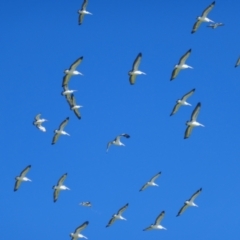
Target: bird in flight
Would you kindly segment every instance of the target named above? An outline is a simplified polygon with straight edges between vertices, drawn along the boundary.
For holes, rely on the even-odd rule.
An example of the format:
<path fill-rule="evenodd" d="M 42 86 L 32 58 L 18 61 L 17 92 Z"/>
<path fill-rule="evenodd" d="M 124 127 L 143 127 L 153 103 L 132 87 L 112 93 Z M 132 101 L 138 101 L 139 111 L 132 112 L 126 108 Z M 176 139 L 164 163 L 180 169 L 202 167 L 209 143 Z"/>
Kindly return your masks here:
<path fill-rule="evenodd" d="M 139 191 L 142 191 L 146 189 L 147 187 L 152 186 L 157 186 L 159 185 L 154 182 L 161 174 L 161 172 L 158 173 L 151 178 L 148 182 L 143 185 Z"/>
<path fill-rule="evenodd" d="M 81 225 L 75 229 L 74 233 L 70 233 L 71 240 L 77 240 L 79 238 L 83 238 L 87 239 L 88 238 L 83 235 L 79 233 L 81 232 L 88 226 L 89 222 L 87 221 L 85 222 Z"/>
<path fill-rule="evenodd" d="M 63 130 L 67 124 L 69 120 L 69 117 L 67 117 L 60 125 L 58 130 L 55 130 L 54 133 L 55 133 L 52 141 L 52 145 L 55 144 L 60 136 L 61 135 L 65 135 L 70 136 L 67 132 L 63 131 Z"/>
<path fill-rule="evenodd" d="M 18 176 L 15 178 L 16 182 L 15 181 L 14 191 L 17 191 L 20 186 L 20 184 L 24 181 L 31 181 L 30 179 L 26 177 L 26 175 L 30 169 L 31 167 L 31 165 L 28 165 L 20 174 L 20 176 Z"/>
<path fill-rule="evenodd" d="M 57 185 L 53 186 L 54 192 L 53 196 L 54 198 L 54 202 L 56 202 L 58 198 L 60 191 L 61 190 L 70 190 L 69 188 L 64 185 L 63 184 L 63 183 L 65 180 L 67 176 L 67 173 L 63 174 L 65 175 L 62 175 L 58 181 Z"/>
<path fill-rule="evenodd" d="M 148 227 L 142 230 L 144 231 L 156 229 L 157 230 L 163 230 L 161 229 L 166 230 L 167 230 L 166 228 L 160 225 L 161 222 L 165 215 L 165 211 L 162 211 L 158 216 L 156 219 L 154 224 L 152 224 Z"/>
<path fill-rule="evenodd" d="M 33 125 L 34 125 L 40 130 L 43 132 L 46 132 L 46 128 L 42 126 L 42 123 L 49 120 L 42 118 L 43 119 L 40 118 L 41 114 L 37 114 L 34 119 Z"/>
<path fill-rule="evenodd" d="M 124 133 L 124 134 L 119 135 L 112 141 L 108 142 L 107 147 L 107 151 L 106 149 L 107 153 L 111 145 L 121 146 L 125 146 L 120 140 L 121 137 L 130 138 L 130 135 Z"/>
<path fill-rule="evenodd" d="M 88 0 L 84 0 L 83 4 L 82 5 L 81 10 L 78 11 L 79 16 L 78 20 L 78 24 L 81 25 L 83 22 L 84 16 L 87 15 L 93 15 L 93 14 L 87 11 L 86 12 L 87 3 L 88 5 Z"/>

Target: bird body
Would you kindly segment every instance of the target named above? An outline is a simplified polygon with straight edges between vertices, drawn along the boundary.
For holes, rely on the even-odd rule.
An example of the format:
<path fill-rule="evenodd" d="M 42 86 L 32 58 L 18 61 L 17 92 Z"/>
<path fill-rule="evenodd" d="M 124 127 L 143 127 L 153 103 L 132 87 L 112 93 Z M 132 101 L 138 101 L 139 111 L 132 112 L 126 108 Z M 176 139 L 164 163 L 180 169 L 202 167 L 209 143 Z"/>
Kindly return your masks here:
<path fill-rule="evenodd" d="M 56 202 L 58 198 L 59 194 L 61 190 L 70 190 L 70 188 L 66 187 L 68 186 L 63 185 L 63 183 L 65 180 L 67 176 L 67 173 L 63 174 L 65 175 L 62 175 L 58 181 L 57 185 L 53 186 L 54 192 L 54 202 Z"/>
<path fill-rule="evenodd" d="M 113 224 L 116 220 L 127 220 L 126 218 L 122 217 L 122 213 L 126 210 L 129 204 L 128 203 L 121 208 L 119 210 L 116 214 L 114 214 L 108 223 L 106 227 L 108 227 Z"/>
<path fill-rule="evenodd" d="M 155 230 L 153 229 L 158 230 L 167 230 L 166 228 L 161 225 L 160 224 L 162 220 L 165 215 L 165 211 L 162 211 L 158 216 L 156 219 L 154 224 L 152 224 L 148 227 L 142 230 L 144 231 L 151 230 Z"/>

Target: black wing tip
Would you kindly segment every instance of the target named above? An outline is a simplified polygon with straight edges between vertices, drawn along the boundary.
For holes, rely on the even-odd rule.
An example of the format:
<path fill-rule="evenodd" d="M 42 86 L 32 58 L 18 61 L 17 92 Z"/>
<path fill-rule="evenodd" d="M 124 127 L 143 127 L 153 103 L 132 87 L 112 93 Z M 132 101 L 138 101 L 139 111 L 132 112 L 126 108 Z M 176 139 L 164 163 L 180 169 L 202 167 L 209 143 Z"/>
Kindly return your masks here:
<path fill-rule="evenodd" d="M 31 165 L 28 165 L 27 168 L 31 168 Z"/>
<path fill-rule="evenodd" d="M 176 217 L 180 216 L 180 214 L 177 214 Z"/>
<path fill-rule="evenodd" d="M 138 55 L 138 56 L 142 56 L 142 55 L 141 51 Z"/>
<path fill-rule="evenodd" d="M 200 188 L 199 191 L 202 191 L 202 188 Z"/>
<path fill-rule="evenodd" d="M 161 170 L 160 172 L 157 173 L 160 174 L 161 174 Z"/>
<path fill-rule="evenodd" d="M 192 50 L 191 47 L 188 51 L 189 52 L 193 51 Z"/>
<path fill-rule="evenodd" d="M 188 137 L 184 136 L 184 139 L 188 139 Z"/>
<path fill-rule="evenodd" d="M 191 90 L 193 91 L 194 93 L 196 89 L 195 88 Z"/>
<path fill-rule="evenodd" d="M 201 106 L 201 102 L 198 102 L 197 106 Z"/>
<path fill-rule="evenodd" d="M 214 2 L 213 0 L 212 5 L 215 5 L 215 1 Z"/>
<path fill-rule="evenodd" d="M 86 221 L 83 223 L 88 225 L 89 223 L 89 221 Z"/>
<path fill-rule="evenodd" d="M 67 117 L 66 120 L 69 120 L 69 117 Z"/>
<path fill-rule="evenodd" d="M 195 31 L 191 31 L 191 34 L 195 33 Z"/>
<path fill-rule="evenodd" d="M 14 192 L 16 192 L 18 190 L 14 188 Z"/>

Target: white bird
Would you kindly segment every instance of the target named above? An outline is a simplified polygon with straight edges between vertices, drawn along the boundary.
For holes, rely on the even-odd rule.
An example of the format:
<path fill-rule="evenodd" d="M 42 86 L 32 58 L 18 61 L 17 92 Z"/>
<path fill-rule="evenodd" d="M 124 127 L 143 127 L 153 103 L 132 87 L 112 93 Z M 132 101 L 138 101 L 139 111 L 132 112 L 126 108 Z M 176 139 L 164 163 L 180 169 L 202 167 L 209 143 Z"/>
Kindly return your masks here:
<path fill-rule="evenodd" d="M 127 219 L 121 216 L 124 211 L 125 211 L 129 204 L 127 203 L 126 205 L 119 209 L 120 210 L 116 213 L 118 214 L 114 214 L 108 223 L 106 227 L 108 227 L 114 223 L 117 219 L 120 220 L 127 220 Z"/>
<path fill-rule="evenodd" d="M 69 117 L 67 117 L 60 125 L 58 130 L 55 130 L 54 133 L 55 133 L 52 141 L 52 145 L 55 144 L 60 136 L 61 135 L 65 135 L 69 136 L 71 135 L 66 132 L 62 130 L 64 129 L 64 128 L 67 124 L 69 120 Z"/>
<path fill-rule="evenodd" d="M 204 125 L 196 121 L 197 118 L 200 110 L 201 104 L 200 102 L 199 102 L 193 111 L 191 117 L 191 121 L 187 121 L 186 123 L 187 127 L 185 132 L 184 139 L 188 138 L 190 135 L 192 131 L 193 127 L 200 126 L 204 127 Z"/>
<path fill-rule="evenodd" d="M 191 49 L 189 49 L 180 59 L 178 65 L 175 65 L 174 67 L 174 71 L 173 69 L 170 81 L 175 79 L 178 74 L 180 71 L 180 70 L 189 68 L 192 69 L 194 68 L 186 64 L 185 63 L 191 52 Z"/>
<path fill-rule="evenodd" d="M 83 4 L 82 5 L 81 10 L 78 11 L 79 15 L 78 21 L 79 25 L 81 25 L 83 21 L 84 16 L 87 15 L 93 15 L 93 14 L 87 11 L 86 12 L 87 3 L 88 5 L 88 0 L 84 0 Z"/>
<path fill-rule="evenodd" d="M 120 140 L 121 137 L 130 138 L 130 135 L 124 133 L 124 134 L 119 135 L 112 141 L 108 142 L 107 147 L 107 153 L 109 149 L 112 144 L 118 146 L 125 146 Z"/>
<path fill-rule="evenodd" d="M 78 90 L 69 90 L 68 85 L 67 84 L 63 86 L 64 91 L 60 94 L 64 96 L 70 95 Z"/>
<path fill-rule="evenodd" d="M 235 65 L 235 67 L 238 67 L 240 64 L 240 57 L 239 57 Z"/>
<path fill-rule="evenodd" d="M 91 202 L 87 201 L 88 202 L 82 202 L 78 205 L 81 205 L 85 207 L 91 207 L 92 206 Z"/>
<path fill-rule="evenodd" d="M 56 202 L 58 198 L 60 191 L 61 190 L 70 190 L 69 188 L 64 185 L 63 184 L 63 183 L 65 180 L 67 176 L 67 173 L 63 174 L 65 175 L 62 175 L 58 181 L 58 182 L 56 186 L 53 186 L 54 192 L 53 196 L 54 198 L 54 202 Z"/>
<path fill-rule="evenodd" d="M 40 118 L 41 114 L 37 114 L 34 119 L 33 125 L 34 125 L 40 130 L 44 132 L 46 132 L 46 128 L 42 126 L 42 123 L 48 121 L 47 119 L 41 118 L 43 119 Z"/>
<path fill-rule="evenodd" d="M 166 228 L 160 225 L 160 223 L 165 215 L 165 211 L 162 211 L 156 219 L 154 224 L 152 224 L 148 227 L 144 229 L 142 230 L 144 231 L 157 229 L 155 230 L 163 230 L 161 229 L 166 230 L 167 230 Z"/>
<path fill-rule="evenodd" d="M 139 191 L 142 191 L 146 189 L 147 187 L 152 186 L 157 186 L 159 185 L 154 182 L 161 174 L 161 172 L 158 173 L 153 177 L 146 183 L 145 183 Z"/>
<path fill-rule="evenodd" d="M 192 105 L 185 101 L 195 92 L 195 89 L 192 89 L 191 91 L 185 94 L 182 98 L 177 100 L 175 105 L 170 115 L 171 116 L 176 113 L 181 106 L 192 106 Z"/>
<path fill-rule="evenodd" d="M 20 176 L 18 176 L 15 178 L 16 182 L 15 181 L 14 191 L 17 191 L 20 186 L 20 185 L 22 182 L 23 181 L 31 181 L 30 179 L 26 177 L 26 175 L 30 169 L 31 167 L 31 165 L 28 165 L 20 174 Z"/>
<path fill-rule="evenodd" d="M 133 64 L 131 72 L 130 70 L 128 74 L 130 76 L 129 80 L 131 85 L 133 85 L 135 82 L 137 74 L 138 75 L 145 75 L 147 74 L 143 72 L 139 70 L 138 70 L 142 57 L 142 53 L 139 53 L 135 60 Z"/>
<path fill-rule="evenodd" d="M 79 238 L 83 238 L 88 239 L 88 238 L 81 234 L 79 233 L 81 232 L 88 226 L 89 222 L 87 221 L 85 222 L 81 225 L 75 229 L 74 233 L 70 233 L 71 240 L 77 240 Z"/>
<path fill-rule="evenodd" d="M 190 206 L 197 207 L 199 206 L 195 204 L 194 201 L 197 196 L 201 193 L 202 189 L 201 187 L 200 189 L 195 192 L 191 197 L 189 200 L 185 201 L 184 205 L 183 206 L 179 211 L 177 215 L 178 216 L 179 216 Z"/>
<path fill-rule="evenodd" d="M 83 56 L 79 58 L 70 66 L 70 68 L 64 71 L 65 75 L 63 78 L 62 87 L 68 84 L 68 83 L 70 79 L 73 75 L 83 75 L 82 73 L 76 70 L 76 69 L 81 62 L 82 62 L 83 58 Z"/>
<path fill-rule="evenodd" d="M 72 96 L 67 95 L 66 97 L 68 102 L 70 106 L 70 109 L 74 111 L 75 115 L 79 118 L 77 119 L 81 119 L 81 115 L 79 111 L 80 108 L 84 106 L 78 105 L 77 106 L 76 102 L 75 98 L 73 94 L 70 95 Z"/>
<path fill-rule="evenodd" d="M 210 5 L 203 11 L 202 16 L 198 17 L 197 16 L 197 20 L 194 25 L 191 33 L 193 33 L 191 34 L 195 33 L 202 22 L 210 22 L 214 23 L 214 21 L 210 20 L 212 19 L 207 18 L 208 13 L 211 11 L 215 4 L 215 1 L 210 4 L 212 5 Z"/>
<path fill-rule="evenodd" d="M 213 23 L 215 24 L 210 24 L 206 27 L 209 27 L 213 29 L 215 29 L 220 26 L 224 26 L 224 24 L 222 23 Z"/>

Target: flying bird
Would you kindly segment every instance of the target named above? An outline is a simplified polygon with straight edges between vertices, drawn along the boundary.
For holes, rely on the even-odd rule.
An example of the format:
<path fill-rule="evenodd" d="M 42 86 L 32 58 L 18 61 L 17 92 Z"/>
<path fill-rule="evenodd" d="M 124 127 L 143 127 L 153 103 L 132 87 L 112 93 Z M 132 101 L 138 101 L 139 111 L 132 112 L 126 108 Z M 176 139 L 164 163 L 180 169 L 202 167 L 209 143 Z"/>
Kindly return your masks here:
<path fill-rule="evenodd" d="M 64 71 L 65 75 L 63 78 L 62 87 L 68 84 L 68 83 L 70 79 L 73 75 L 83 75 L 83 74 L 76 70 L 76 69 L 81 62 L 82 62 L 83 58 L 83 56 L 79 58 L 70 66 L 70 68 Z"/>
<path fill-rule="evenodd" d="M 44 132 L 46 132 L 46 128 L 42 126 L 42 123 L 48 121 L 47 119 L 41 118 L 43 119 L 40 118 L 41 114 L 37 114 L 34 119 L 33 125 L 34 125 L 40 130 Z"/>
<path fill-rule="evenodd" d="M 20 176 L 18 176 L 15 178 L 16 182 L 15 181 L 14 191 L 17 191 L 20 186 L 20 185 L 22 182 L 23 181 L 31 181 L 30 179 L 26 177 L 26 175 L 30 169 L 31 167 L 31 165 L 28 165 L 20 174 Z"/>
<path fill-rule="evenodd" d="M 145 183 L 139 191 L 142 191 L 146 189 L 147 187 L 152 186 L 157 186 L 159 185 L 154 182 L 161 174 L 161 172 L 158 173 L 154 176 L 146 183 Z"/>
<path fill-rule="evenodd" d="M 80 108 L 84 106 L 78 105 L 77 106 L 76 102 L 75 98 L 73 94 L 70 95 L 72 96 L 67 95 L 66 97 L 68 102 L 70 106 L 70 109 L 73 110 L 78 119 L 81 119 L 81 115 L 79 111 Z"/>
<path fill-rule="evenodd" d="M 224 26 L 224 24 L 222 23 L 213 23 L 215 24 L 210 24 L 206 27 L 209 27 L 213 29 L 215 29 L 220 26 Z"/>
<path fill-rule="evenodd" d="M 175 79 L 178 74 L 180 71 L 180 70 L 189 68 L 192 69 L 194 68 L 186 64 L 185 63 L 191 52 L 191 49 L 189 49 L 180 59 L 178 65 L 175 65 L 174 70 L 173 69 L 170 81 Z"/>
<path fill-rule="evenodd" d="M 161 229 L 166 230 L 167 230 L 166 228 L 160 225 L 160 224 L 162 220 L 165 215 L 165 211 L 162 211 L 156 219 L 154 224 L 152 224 L 148 227 L 144 229 L 142 230 L 144 231 L 157 229 L 155 230 L 163 230 Z"/>
<path fill-rule="evenodd" d="M 60 94 L 64 96 L 70 95 L 78 90 L 69 90 L 68 85 L 68 84 L 67 84 L 63 86 L 64 91 Z"/>
<path fill-rule="evenodd" d="M 198 207 L 199 206 L 195 204 L 194 201 L 197 196 L 201 193 L 202 189 L 201 187 L 200 189 L 195 192 L 191 197 L 189 200 L 185 201 L 184 205 L 183 206 L 179 211 L 177 215 L 178 216 L 179 216 L 190 206 Z"/>
<path fill-rule="evenodd" d="M 190 106 L 192 105 L 185 101 L 195 92 L 195 89 L 192 89 L 191 91 L 185 94 L 182 98 L 177 100 L 175 105 L 170 115 L 171 116 L 177 112 L 180 107 L 184 105 L 186 106 Z"/>
<path fill-rule="evenodd" d="M 67 124 L 69 120 L 69 117 L 67 117 L 60 125 L 58 130 L 55 130 L 54 133 L 55 133 L 52 141 L 52 145 L 55 144 L 60 136 L 61 135 L 65 135 L 70 136 L 67 132 L 63 131 L 63 130 Z"/>
<path fill-rule="evenodd" d="M 54 198 L 54 202 L 56 202 L 58 198 L 60 191 L 61 190 L 70 190 L 69 188 L 64 185 L 63 184 L 63 183 L 65 180 L 67 176 L 67 173 L 63 174 L 65 175 L 62 175 L 58 181 L 58 182 L 56 186 L 53 186 L 54 192 L 53 196 Z"/>
<path fill-rule="evenodd" d="M 197 118 L 201 107 L 201 103 L 199 102 L 193 111 L 191 117 L 191 121 L 187 121 L 186 123 L 187 127 L 185 132 L 184 139 L 188 138 L 190 135 L 192 131 L 193 127 L 200 126 L 204 127 L 204 125 L 196 121 Z"/>
<path fill-rule="evenodd" d="M 81 10 L 78 11 L 79 16 L 78 21 L 78 22 L 80 26 L 83 22 L 84 16 L 87 15 L 93 15 L 93 14 L 87 11 L 86 12 L 87 3 L 88 5 L 88 0 L 84 0 L 84 1 L 82 5 Z"/>
<path fill-rule="evenodd" d="M 131 85 L 135 84 L 136 77 L 137 75 L 141 75 L 141 74 L 145 75 L 147 74 L 143 72 L 139 70 L 138 70 L 142 57 L 142 53 L 139 53 L 134 62 L 132 68 L 132 70 L 128 73 L 130 77 L 129 80 Z"/>
<path fill-rule="evenodd" d="M 235 65 L 235 67 L 238 67 L 240 64 L 240 57 L 239 57 Z"/>
<path fill-rule="evenodd" d="M 83 235 L 79 233 L 81 232 L 88 226 L 89 222 L 87 221 L 85 222 L 81 225 L 75 229 L 74 233 L 70 233 L 71 240 L 77 240 L 79 238 L 83 238 L 87 239 L 88 238 Z"/>
<path fill-rule="evenodd" d="M 87 201 L 88 202 L 82 202 L 78 205 L 81 205 L 85 207 L 91 207 L 92 206 L 91 202 Z"/>
<path fill-rule="evenodd" d="M 126 220 L 123 216 L 122 218 L 122 213 L 125 211 L 129 204 L 127 203 L 126 205 L 119 209 L 120 210 L 116 213 L 118 214 L 114 214 L 108 223 L 106 227 L 108 227 L 114 223 L 117 219 L 122 220 Z"/>
<path fill-rule="evenodd" d="M 203 11 L 202 16 L 198 17 L 197 16 L 197 20 L 194 25 L 191 33 L 193 33 L 191 34 L 195 33 L 202 22 L 210 22 L 214 23 L 214 21 L 213 21 L 208 18 L 207 17 L 208 13 L 211 11 L 215 4 L 215 1 L 210 4 L 212 5 L 210 5 Z"/>
<path fill-rule="evenodd" d="M 130 138 L 130 135 L 124 133 L 124 134 L 119 135 L 112 141 L 108 142 L 107 147 L 107 153 L 111 145 L 121 146 L 125 146 L 120 140 L 121 137 Z"/>

